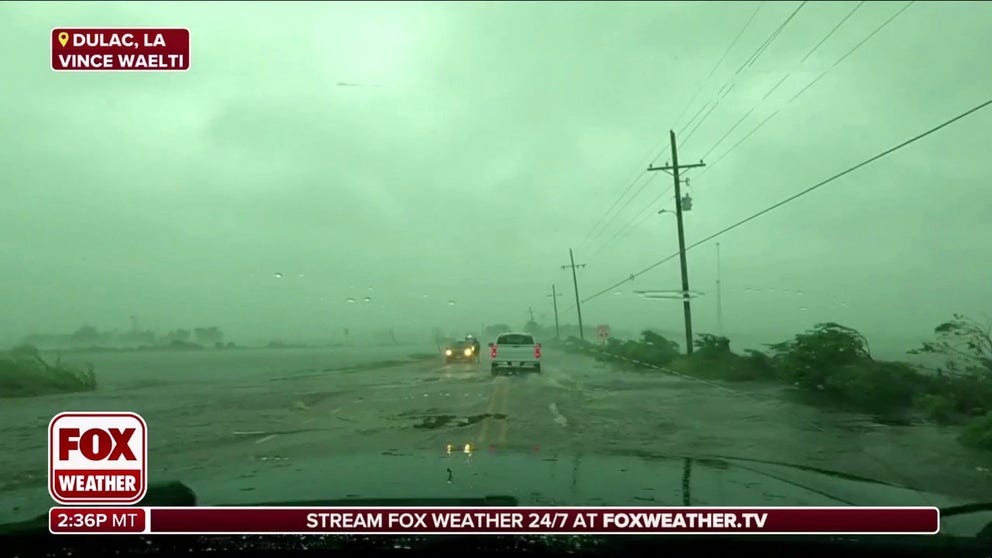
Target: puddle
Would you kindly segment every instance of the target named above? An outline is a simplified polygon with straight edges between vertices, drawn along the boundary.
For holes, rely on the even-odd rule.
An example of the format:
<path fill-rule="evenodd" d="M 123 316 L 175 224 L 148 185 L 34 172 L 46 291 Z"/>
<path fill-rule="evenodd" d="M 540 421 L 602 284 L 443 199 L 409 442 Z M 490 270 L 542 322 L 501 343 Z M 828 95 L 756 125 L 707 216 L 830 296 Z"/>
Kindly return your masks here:
<path fill-rule="evenodd" d="M 447 426 L 458 427 L 464 427 L 479 423 L 487 418 L 506 419 L 508 415 L 497 413 L 487 413 L 465 417 L 457 417 L 453 415 L 434 415 L 422 417 L 420 422 L 414 425 L 414 428 L 423 429 L 433 429 L 442 428 Z"/>

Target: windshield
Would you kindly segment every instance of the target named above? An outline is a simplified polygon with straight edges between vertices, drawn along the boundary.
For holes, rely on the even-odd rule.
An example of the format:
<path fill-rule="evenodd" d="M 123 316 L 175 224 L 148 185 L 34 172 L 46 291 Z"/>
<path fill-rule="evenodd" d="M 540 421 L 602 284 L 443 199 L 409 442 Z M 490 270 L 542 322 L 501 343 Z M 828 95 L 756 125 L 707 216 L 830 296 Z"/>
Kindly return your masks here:
<path fill-rule="evenodd" d="M 533 339 L 530 335 L 510 334 L 512 335 L 504 335 L 499 337 L 496 344 L 514 345 L 531 344 L 535 343 Z"/>
<path fill-rule="evenodd" d="M 516 495 L 525 503 L 560 505 L 953 505 L 992 499 L 992 257 L 992 173 L 989 169 L 992 2 L 604 2 L 516 3 L 4 3 L 0 6 L 2 219 L 4 276 L 0 296 L 0 427 L 4 435 L 0 514 L 13 519 L 47 511 L 45 428 L 59 411 L 134 411 L 147 421 L 149 479 L 190 483 L 201 503 L 238 504 L 308 498 Z M 56 28 L 117 28 L 135 24 L 189 29 L 189 68 L 148 71 L 76 71 L 49 34 Z M 477 334 L 481 351 L 459 339 Z"/>

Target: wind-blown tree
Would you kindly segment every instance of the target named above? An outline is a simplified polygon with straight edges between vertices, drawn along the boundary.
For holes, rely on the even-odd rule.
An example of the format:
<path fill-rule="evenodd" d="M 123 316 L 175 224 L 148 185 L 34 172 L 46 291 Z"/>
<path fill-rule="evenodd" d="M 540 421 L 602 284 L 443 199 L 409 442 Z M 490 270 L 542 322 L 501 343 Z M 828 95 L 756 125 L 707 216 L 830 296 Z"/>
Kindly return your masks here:
<path fill-rule="evenodd" d="M 815 324 L 813 329 L 795 336 L 793 340 L 771 345 L 774 358 L 788 381 L 796 383 L 803 387 L 816 388 L 824 385 L 828 377 L 840 367 L 853 365 L 859 362 L 872 360 L 867 339 L 859 332 L 851 328 L 832 322 Z"/>
<path fill-rule="evenodd" d="M 935 340 L 922 343 L 920 347 L 909 351 L 910 354 L 932 354 L 947 357 L 947 367 L 949 371 L 982 376 L 992 380 L 992 323 L 983 323 L 960 314 L 954 314 L 952 319 L 937 326 L 934 331 Z"/>

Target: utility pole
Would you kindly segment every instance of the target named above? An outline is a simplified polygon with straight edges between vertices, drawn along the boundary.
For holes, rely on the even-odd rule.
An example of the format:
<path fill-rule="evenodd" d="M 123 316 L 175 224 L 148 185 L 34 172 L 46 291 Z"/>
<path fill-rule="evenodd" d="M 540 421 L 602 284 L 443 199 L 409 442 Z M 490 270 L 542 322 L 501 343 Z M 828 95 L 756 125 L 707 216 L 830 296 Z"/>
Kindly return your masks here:
<path fill-rule="evenodd" d="M 529 307 L 528 309 L 529 311 L 530 320 L 533 324 L 534 320 L 534 317 L 532 307 Z"/>
<path fill-rule="evenodd" d="M 576 305 L 579 327 L 580 340 L 584 340 L 584 333 L 582 319 L 580 299 L 577 284 L 576 268 L 580 267 L 584 268 L 585 264 L 576 265 L 574 262 L 574 257 L 572 249 L 569 250 L 570 258 L 570 265 L 565 265 L 561 266 L 562 269 L 571 268 L 573 277 L 573 283 L 576 301 Z"/>
<path fill-rule="evenodd" d="M 556 291 L 556 287 L 553 283 L 552 288 L 552 293 L 549 295 L 545 295 L 552 297 L 554 310 L 556 329 L 556 339 L 560 339 L 560 329 L 558 312 L 557 305 L 557 297 L 560 296 Z"/>
<path fill-rule="evenodd" d="M 723 334 L 722 306 L 721 289 L 721 279 L 720 256 L 720 243 L 716 242 L 717 262 L 716 294 L 717 314 L 717 326 L 718 334 L 722 336 Z"/>
<path fill-rule="evenodd" d="M 648 171 L 673 171 L 677 224 L 681 270 L 682 293 L 684 312 L 686 343 L 686 350 L 688 355 L 693 354 L 693 341 L 690 298 L 683 221 L 683 212 L 681 191 L 680 170 L 706 166 L 702 161 L 696 164 L 678 165 L 677 145 L 674 131 L 670 130 L 670 138 L 672 157 L 672 164 L 661 167 L 648 166 Z"/>

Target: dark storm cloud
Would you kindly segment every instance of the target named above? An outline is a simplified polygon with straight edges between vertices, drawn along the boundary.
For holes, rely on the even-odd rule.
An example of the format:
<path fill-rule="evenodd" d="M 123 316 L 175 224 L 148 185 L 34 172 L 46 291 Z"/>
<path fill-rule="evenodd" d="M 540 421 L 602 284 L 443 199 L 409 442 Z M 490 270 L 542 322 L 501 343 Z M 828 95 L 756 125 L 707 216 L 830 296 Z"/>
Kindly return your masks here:
<path fill-rule="evenodd" d="M 748 69 L 736 72 L 798 4 L 765 3 L 732 51 L 726 48 L 756 7 L 753 3 L 266 3 L 85 6 L 5 4 L 1 47 L 8 62 L 8 87 L 0 92 L 5 192 L 0 244 L 13 270 L 4 278 L 5 337 L 33 330 L 68 330 L 85 321 L 113 327 L 136 313 L 166 328 L 195 322 L 215 323 L 242 337 L 403 324 L 418 332 L 436 324 L 461 328 L 499 321 L 521 325 L 531 305 L 545 314 L 551 282 L 568 287 L 568 249 L 589 266 L 581 271 L 580 293 L 591 294 L 675 251 L 673 218 L 653 212 L 671 204 L 670 195 L 643 210 L 672 183 L 668 175 L 657 176 L 602 234 L 583 244 L 596 221 L 667 140 L 724 87 L 732 87 L 681 149 L 682 161 L 716 160 L 770 113 L 780 113 L 707 172 L 690 172 L 696 206 L 686 219 L 687 239 L 694 241 L 975 105 L 990 89 L 989 73 L 978 71 L 992 46 L 987 3 L 916 3 L 839 65 L 831 65 L 904 4 L 868 2 L 805 62 L 799 61 L 852 8 L 852 3 L 808 3 Z M 843 321 L 877 336 L 918 337 L 951 312 L 977 310 L 989 295 L 980 241 L 991 215 L 984 158 L 990 114 L 981 113 L 722 237 L 725 320 L 740 335 L 781 336 L 825 319 Z M 57 74 L 48 69 L 47 33 L 53 26 L 189 26 L 192 34 L 192 70 L 182 74 Z M 644 301 L 631 290 L 678 287 L 677 258 L 587 304 L 586 320 L 629 327 L 679 328 L 682 313 L 671 301 Z M 711 243 L 689 253 L 701 329 L 714 327 L 715 249 Z M 641 211 L 652 215 L 597 252 L 599 247 Z M 345 299 L 366 297 L 372 287 L 373 304 L 355 306 Z M 752 114 L 719 145 L 727 130 L 751 109 Z M 793 96 L 824 71 L 824 77 L 793 101 Z"/>

